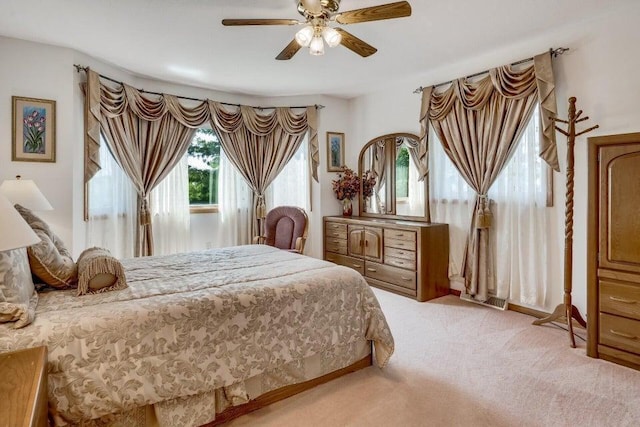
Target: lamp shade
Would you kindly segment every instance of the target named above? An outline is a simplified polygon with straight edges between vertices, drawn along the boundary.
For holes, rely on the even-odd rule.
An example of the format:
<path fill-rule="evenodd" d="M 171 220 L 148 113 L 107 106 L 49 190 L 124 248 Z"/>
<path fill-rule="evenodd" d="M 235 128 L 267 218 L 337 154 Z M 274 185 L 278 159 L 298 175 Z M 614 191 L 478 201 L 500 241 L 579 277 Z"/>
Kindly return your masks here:
<path fill-rule="evenodd" d="M 324 53 L 324 44 L 323 39 L 319 36 L 314 36 L 310 43 L 309 47 L 310 49 L 310 54 L 316 56 L 323 55 Z"/>
<path fill-rule="evenodd" d="M 53 208 L 49 202 L 35 184 L 34 181 L 22 179 L 17 175 L 15 180 L 5 180 L 0 186 L 0 191 L 13 205 L 18 204 L 31 210 L 40 211 L 53 210 Z"/>
<path fill-rule="evenodd" d="M 306 26 L 296 33 L 295 38 L 298 44 L 303 47 L 308 47 L 314 35 L 314 30 L 312 26 Z"/>
<path fill-rule="evenodd" d="M 335 47 L 341 43 L 341 35 L 338 31 L 333 28 L 329 27 L 325 27 L 322 31 L 322 34 L 329 47 Z"/>
<path fill-rule="evenodd" d="M 5 251 L 29 246 L 40 242 L 40 238 L 35 233 L 10 202 L 0 193 L 0 251 Z"/>

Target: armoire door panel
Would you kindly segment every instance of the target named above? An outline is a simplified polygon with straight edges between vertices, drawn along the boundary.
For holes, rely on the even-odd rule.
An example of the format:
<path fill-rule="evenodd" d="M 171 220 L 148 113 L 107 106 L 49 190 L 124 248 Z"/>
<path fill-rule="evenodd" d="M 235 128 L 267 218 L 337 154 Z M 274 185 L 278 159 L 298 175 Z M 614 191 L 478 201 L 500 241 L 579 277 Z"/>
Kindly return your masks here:
<path fill-rule="evenodd" d="M 600 267 L 632 272 L 640 272 L 640 238 L 629 238 L 629 236 L 640 236 L 640 148 L 636 146 L 615 146 L 602 147 L 600 151 L 600 205 L 599 213 L 600 223 Z"/>

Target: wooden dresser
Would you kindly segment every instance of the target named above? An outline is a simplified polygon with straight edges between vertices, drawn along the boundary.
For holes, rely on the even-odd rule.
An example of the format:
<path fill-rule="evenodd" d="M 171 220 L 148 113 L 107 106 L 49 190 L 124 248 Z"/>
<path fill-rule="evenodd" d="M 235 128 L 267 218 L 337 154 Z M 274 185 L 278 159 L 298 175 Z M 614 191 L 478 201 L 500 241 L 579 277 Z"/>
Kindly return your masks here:
<path fill-rule="evenodd" d="M 30 426 L 48 426 L 47 409 L 47 375 L 46 371 L 47 359 L 47 347 L 37 347 L 29 349 L 0 354 L 0 425 L 5 426 L 25 427 Z"/>
<path fill-rule="evenodd" d="M 589 192 L 588 241 L 588 331 L 587 354 L 593 357 L 599 357 L 640 370 L 640 133 L 589 138 Z"/>
<path fill-rule="evenodd" d="M 426 223 L 399 220 L 333 216 L 324 218 L 324 259 L 352 268 L 362 274 L 370 285 L 424 301 L 449 294 L 448 269 L 449 239 L 448 224 Z"/>

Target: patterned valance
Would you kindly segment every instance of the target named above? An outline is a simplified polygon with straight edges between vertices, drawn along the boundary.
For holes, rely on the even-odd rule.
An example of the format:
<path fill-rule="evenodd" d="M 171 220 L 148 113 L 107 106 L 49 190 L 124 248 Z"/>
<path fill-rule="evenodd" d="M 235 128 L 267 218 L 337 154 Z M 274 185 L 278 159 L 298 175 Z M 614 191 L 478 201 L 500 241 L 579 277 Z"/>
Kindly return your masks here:
<path fill-rule="evenodd" d="M 532 65 L 523 69 L 518 70 L 509 65 L 492 69 L 486 77 L 476 81 L 472 81 L 466 78 L 457 79 L 444 91 L 438 92 L 432 87 L 423 89 L 422 105 L 420 117 L 421 129 L 420 140 L 426 142 L 428 138 L 427 129 L 427 118 L 432 121 L 441 121 L 451 112 L 455 102 L 460 102 L 464 109 L 477 111 L 482 109 L 493 96 L 497 95 L 509 99 L 522 99 L 537 93 L 537 98 L 540 105 L 541 119 L 543 126 L 541 145 L 539 154 L 554 170 L 559 171 L 559 167 L 553 122 L 548 118 L 557 115 L 554 78 L 551 63 L 551 52 L 546 52 L 535 57 Z"/>
<path fill-rule="evenodd" d="M 259 136 L 265 136 L 273 132 L 279 126 L 286 136 L 297 136 L 309 132 L 309 151 L 313 178 L 318 182 L 318 172 L 319 156 L 317 114 L 315 106 L 307 107 L 305 111 L 296 114 L 293 108 L 279 107 L 266 113 L 261 109 L 247 106 L 231 107 L 233 111 L 227 110 L 227 106 L 213 100 L 204 100 L 191 108 L 182 105 L 177 96 L 164 94 L 156 97 L 150 98 L 131 86 L 124 84 L 113 87 L 102 83 L 97 73 L 87 68 L 87 75 L 85 113 L 85 182 L 89 181 L 100 169 L 99 158 L 101 116 L 112 118 L 122 115 L 128 109 L 141 119 L 149 121 L 158 121 L 168 113 L 185 127 L 196 128 L 208 122 L 219 132 L 231 133 L 243 126 L 249 132 Z"/>

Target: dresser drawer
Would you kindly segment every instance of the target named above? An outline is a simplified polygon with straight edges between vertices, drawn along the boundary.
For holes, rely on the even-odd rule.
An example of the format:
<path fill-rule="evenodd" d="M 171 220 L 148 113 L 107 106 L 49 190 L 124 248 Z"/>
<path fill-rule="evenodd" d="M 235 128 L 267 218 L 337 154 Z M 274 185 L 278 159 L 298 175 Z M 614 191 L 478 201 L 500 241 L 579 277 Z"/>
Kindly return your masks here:
<path fill-rule="evenodd" d="M 326 222 L 325 227 L 325 236 L 326 238 L 330 237 L 334 237 L 346 239 L 347 237 L 347 224 L 343 224 L 334 222 Z"/>
<path fill-rule="evenodd" d="M 600 311 L 612 314 L 628 317 L 635 319 L 640 320 L 640 285 L 629 285 L 600 280 L 600 299 Z"/>
<path fill-rule="evenodd" d="M 621 349 L 633 353 L 640 354 L 640 321 L 630 319 L 601 313 L 600 316 L 600 343 L 610 347 Z"/>
<path fill-rule="evenodd" d="M 328 261 L 351 268 L 357 271 L 362 275 L 364 275 L 364 260 L 356 258 L 338 254 L 332 253 L 327 253 L 325 258 Z"/>
<path fill-rule="evenodd" d="M 403 240 L 412 242 L 416 242 L 416 232 L 414 231 L 397 230 L 391 229 L 384 229 L 384 235 L 385 239 L 390 239 Z"/>
<path fill-rule="evenodd" d="M 385 265 L 389 265 L 397 267 L 411 270 L 415 270 L 416 266 L 415 261 L 405 259 L 401 258 L 397 258 L 385 255 L 384 261 Z"/>
<path fill-rule="evenodd" d="M 385 257 L 387 256 L 395 258 L 399 258 L 413 262 L 415 266 L 416 256 L 416 252 L 411 250 L 404 249 L 400 249 L 389 247 L 385 247 Z"/>
<path fill-rule="evenodd" d="M 384 243 L 385 247 L 389 247 L 393 248 L 404 249 L 415 251 L 416 245 L 416 241 L 401 240 L 389 238 L 385 238 Z"/>
<path fill-rule="evenodd" d="M 346 255 L 347 253 L 347 240 L 340 239 L 336 239 L 327 237 L 325 241 L 325 250 L 328 252 L 333 252 Z"/>
<path fill-rule="evenodd" d="M 392 283 L 405 288 L 415 290 L 416 288 L 416 274 L 414 271 L 410 271 L 396 267 L 371 262 L 367 262 L 365 266 L 365 276 L 374 278 L 375 279 Z"/>

